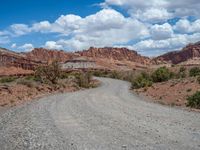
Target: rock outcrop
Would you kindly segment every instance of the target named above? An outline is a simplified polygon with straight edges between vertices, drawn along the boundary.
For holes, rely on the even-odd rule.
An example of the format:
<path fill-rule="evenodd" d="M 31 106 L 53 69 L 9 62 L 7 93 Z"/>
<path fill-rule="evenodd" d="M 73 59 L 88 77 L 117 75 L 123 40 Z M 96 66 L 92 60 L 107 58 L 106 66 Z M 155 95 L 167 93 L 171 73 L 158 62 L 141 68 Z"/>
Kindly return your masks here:
<path fill-rule="evenodd" d="M 65 61 L 73 58 L 77 56 L 73 53 L 68 53 L 64 51 L 60 50 L 52 50 L 41 48 L 36 48 L 30 52 L 25 54 L 27 58 L 32 60 L 41 61 L 51 62 L 55 60 L 60 61 L 58 62 L 63 62 Z"/>
<path fill-rule="evenodd" d="M 109 47 L 101 48 L 96 48 L 92 47 L 87 50 L 71 53 L 59 50 L 52 50 L 41 48 L 36 48 L 30 52 L 26 53 L 16 53 L 5 49 L 1 49 L 0 54 L 1 62 L 2 66 L 11 67 L 17 67 L 29 70 L 32 70 L 37 66 L 41 64 L 46 64 L 56 60 L 60 62 L 64 62 L 71 59 L 82 57 L 84 57 L 92 61 L 95 61 L 98 66 L 103 68 L 116 69 L 122 68 L 131 69 L 135 68 L 138 66 L 142 67 L 145 66 L 150 63 L 150 58 L 139 55 L 136 51 L 130 50 L 126 48 L 113 48 Z"/>
<path fill-rule="evenodd" d="M 190 44 L 185 47 L 180 51 L 178 51 L 170 52 L 155 58 L 152 60 L 153 62 L 158 64 L 159 63 L 164 62 L 166 63 L 177 64 L 193 59 L 199 58 L 200 56 L 200 42 L 194 44 Z"/>
<path fill-rule="evenodd" d="M 88 57 L 96 59 L 105 59 L 121 61 L 127 61 L 134 62 L 142 64 L 149 64 L 150 60 L 148 57 L 146 57 L 139 55 L 136 51 L 130 50 L 126 48 L 111 48 L 113 47 L 97 48 L 92 47 L 87 50 L 82 51 L 78 52 L 76 52 L 82 56 L 87 57 Z"/>
<path fill-rule="evenodd" d="M 42 65 L 43 63 L 41 61 L 37 61 L 31 60 L 27 58 L 26 57 L 25 55 L 11 51 L 6 49 L 0 48 L 0 67 L 12 67 L 21 68 L 25 70 L 34 70 L 38 65 Z"/>
<path fill-rule="evenodd" d="M 129 69 L 146 68 L 149 66 L 154 65 L 158 66 L 164 64 L 185 64 L 199 62 L 200 58 L 200 42 L 188 45 L 180 51 L 176 51 L 168 53 L 152 59 L 139 55 L 136 51 L 125 48 L 114 48 L 110 47 L 100 48 L 96 48 L 92 47 L 87 50 L 71 53 L 60 50 L 52 50 L 41 48 L 36 48 L 30 52 L 26 53 L 17 53 L 0 47 L 0 67 L 14 67 L 21 68 L 27 70 L 32 70 L 39 65 L 44 64 L 44 65 L 55 60 L 60 62 L 64 62 L 68 60 L 76 58 L 83 57 L 96 62 L 97 66 L 100 66 L 104 68 L 121 69 Z"/>
<path fill-rule="evenodd" d="M 79 51 L 74 53 L 70 53 L 63 51 L 54 50 L 50 50 L 42 48 L 36 48 L 30 52 L 25 54 L 28 59 L 30 59 L 40 61 L 50 61 L 57 60 L 61 62 L 78 57 L 83 57 L 81 56 L 87 57 L 93 59 L 102 59 L 100 58 L 107 59 L 122 61 L 125 60 L 133 62 L 141 63 L 142 64 L 146 64 L 150 62 L 150 59 L 147 57 L 142 56 L 138 54 L 135 51 L 127 49 L 128 48 L 113 48 L 109 47 L 101 48 L 96 48 L 92 47 L 87 50 L 81 51 Z"/>

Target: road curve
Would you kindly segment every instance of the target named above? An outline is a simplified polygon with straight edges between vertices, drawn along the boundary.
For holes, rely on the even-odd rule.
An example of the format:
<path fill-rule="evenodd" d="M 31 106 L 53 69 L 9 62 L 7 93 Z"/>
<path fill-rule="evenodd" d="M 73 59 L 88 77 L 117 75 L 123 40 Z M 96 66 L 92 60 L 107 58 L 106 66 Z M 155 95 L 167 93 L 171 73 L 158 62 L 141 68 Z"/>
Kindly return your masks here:
<path fill-rule="evenodd" d="M 153 150 L 157 149 L 168 150 L 168 149 L 175 150 L 200 150 L 200 113 L 190 112 L 143 101 L 129 91 L 129 83 L 123 81 L 101 78 L 102 84 L 99 88 L 64 94 L 60 94 L 44 98 L 21 106 L 17 106 L 8 110 L 4 110 L 0 111 L 0 150 L 34 150 L 38 149 L 51 150 L 122 150 L 146 150 L 144 149 Z"/>

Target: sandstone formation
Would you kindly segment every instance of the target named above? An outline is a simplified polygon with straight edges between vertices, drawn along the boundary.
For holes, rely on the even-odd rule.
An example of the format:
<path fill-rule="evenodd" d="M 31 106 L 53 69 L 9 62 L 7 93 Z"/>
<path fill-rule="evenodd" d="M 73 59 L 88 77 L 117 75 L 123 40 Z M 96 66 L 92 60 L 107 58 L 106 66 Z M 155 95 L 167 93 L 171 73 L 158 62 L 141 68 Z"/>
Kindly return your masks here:
<path fill-rule="evenodd" d="M 26 58 L 26 56 L 22 54 L 13 52 L 14 51 L 10 51 L 6 49 L 0 48 L 0 67 L 12 67 L 21 68 L 25 70 L 33 70 L 39 65 L 43 65 L 44 63 L 40 61 L 36 61 Z"/>
<path fill-rule="evenodd" d="M 40 61 L 45 61 L 50 62 L 54 60 L 57 60 L 61 62 L 66 62 L 67 60 L 71 60 L 77 58 L 84 57 L 96 62 L 98 68 L 117 69 L 131 69 L 138 68 L 136 67 L 142 68 L 148 64 L 150 63 L 150 59 L 147 57 L 142 56 L 138 54 L 134 51 L 126 48 L 113 48 L 109 47 L 101 48 L 96 48 L 92 47 L 87 50 L 81 51 L 79 51 L 74 53 L 70 53 L 62 51 L 54 50 L 50 50 L 42 48 L 37 48 L 30 52 L 25 54 L 28 59 L 30 59 Z"/>
<path fill-rule="evenodd" d="M 178 64 L 192 59 L 196 59 L 200 57 L 200 42 L 194 44 L 190 44 L 185 47 L 180 51 L 178 51 L 170 52 L 155 58 L 154 60 L 153 58 L 153 62 L 158 64 L 159 63 L 163 62 L 167 63 Z"/>
<path fill-rule="evenodd" d="M 136 51 L 125 48 L 114 48 L 110 47 L 100 48 L 96 48 L 92 47 L 87 50 L 75 52 L 74 53 L 70 52 L 66 52 L 61 50 L 52 50 L 41 48 L 36 48 L 30 52 L 26 53 L 17 53 L 0 47 L 0 67 L 11 67 L 20 68 L 24 70 L 34 70 L 37 66 L 41 65 L 45 65 L 55 60 L 56 60 L 62 63 L 68 60 L 72 60 L 76 58 L 84 57 L 91 61 L 95 61 L 97 68 L 118 69 L 126 70 L 129 69 L 145 69 L 148 67 L 157 66 L 165 64 L 165 65 L 176 64 L 200 64 L 200 42 L 188 45 L 180 51 L 176 51 L 168 53 L 152 59 L 139 55 Z"/>
<path fill-rule="evenodd" d="M 126 48 L 111 48 L 113 47 L 97 48 L 92 47 L 87 50 L 78 52 L 76 52 L 82 56 L 88 57 L 96 59 L 100 58 L 112 60 L 123 61 L 127 61 L 134 62 L 142 64 L 149 64 L 150 60 L 148 57 L 146 57 L 139 55 L 136 51 L 130 50 Z"/>
<path fill-rule="evenodd" d="M 64 51 L 60 50 L 52 50 L 41 48 L 36 48 L 30 52 L 25 54 L 28 59 L 39 61 L 51 62 L 55 60 L 61 62 L 65 62 L 65 61 L 73 58 L 77 56 L 73 53 L 68 53 Z"/>

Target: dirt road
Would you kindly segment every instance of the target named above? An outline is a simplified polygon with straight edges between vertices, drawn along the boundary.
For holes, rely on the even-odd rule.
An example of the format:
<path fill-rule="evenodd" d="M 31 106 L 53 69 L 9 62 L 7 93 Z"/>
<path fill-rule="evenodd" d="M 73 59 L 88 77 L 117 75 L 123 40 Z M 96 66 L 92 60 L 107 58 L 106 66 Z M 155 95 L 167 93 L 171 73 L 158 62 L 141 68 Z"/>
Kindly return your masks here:
<path fill-rule="evenodd" d="M 73 93 L 61 94 L 48 97 L 20 106 L 15 107 L 8 110 L 0 110 L 0 150 L 25 150 L 34 149 L 58 150 L 62 149 L 65 150 L 69 149 L 76 150 L 141 150 L 150 149 L 175 150 L 200 150 L 200 113 L 190 112 L 183 110 L 146 102 L 133 95 L 129 90 L 129 83 L 122 81 L 101 78 L 102 86 L 97 88 Z"/>

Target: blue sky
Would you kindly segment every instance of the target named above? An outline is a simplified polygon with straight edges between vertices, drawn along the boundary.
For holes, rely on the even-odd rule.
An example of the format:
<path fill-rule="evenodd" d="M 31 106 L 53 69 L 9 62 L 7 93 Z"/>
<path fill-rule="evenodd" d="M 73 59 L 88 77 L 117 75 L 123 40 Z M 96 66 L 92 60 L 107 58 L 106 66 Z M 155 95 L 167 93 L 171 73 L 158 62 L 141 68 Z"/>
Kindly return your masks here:
<path fill-rule="evenodd" d="M 154 56 L 170 51 L 180 49 L 188 43 L 194 43 L 200 40 L 200 11 L 199 13 L 200 4 L 200 0 L 147 0 L 91 0 L 39 0 L 2 0 L 0 7 L 0 47 L 3 47 L 17 51 L 29 51 L 35 47 L 43 47 L 51 49 L 62 49 L 68 51 L 73 51 L 86 49 L 91 46 L 100 47 L 108 46 L 125 47 L 138 51 L 141 55 Z"/>

